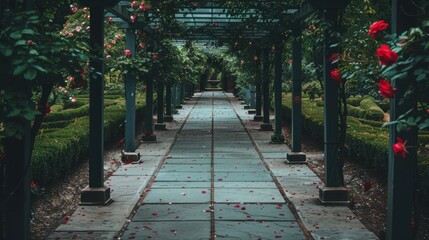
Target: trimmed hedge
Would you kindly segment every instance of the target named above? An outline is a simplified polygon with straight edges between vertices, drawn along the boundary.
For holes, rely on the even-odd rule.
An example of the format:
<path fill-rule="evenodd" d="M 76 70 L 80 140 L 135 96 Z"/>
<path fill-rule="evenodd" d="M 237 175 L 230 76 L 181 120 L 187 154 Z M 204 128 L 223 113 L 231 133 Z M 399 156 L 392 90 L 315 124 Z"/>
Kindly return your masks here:
<path fill-rule="evenodd" d="M 388 150 L 388 142 L 389 134 L 387 128 L 381 128 L 382 122 L 373 121 L 349 116 L 347 121 L 348 131 L 347 129 L 346 143 L 347 155 L 354 160 L 370 166 L 387 174 Z M 324 129 L 323 120 L 323 108 L 316 103 L 303 99 L 302 115 L 303 123 L 303 132 L 319 142 L 323 142 Z M 283 116 L 285 121 L 290 121 L 291 117 L 291 99 L 289 94 L 283 98 Z M 419 143 L 425 145 L 429 143 L 429 135 L 423 132 L 419 136 Z M 419 161 L 419 168 L 425 168 L 423 162 Z M 424 171 L 429 172 L 429 168 Z"/>
<path fill-rule="evenodd" d="M 89 120 L 88 113 L 89 107 L 85 105 L 77 109 L 60 111 L 53 117 L 48 118 L 48 120 L 56 119 L 56 121 L 44 123 L 42 133 L 37 136 L 32 157 L 32 165 L 33 179 L 40 184 L 45 185 L 65 175 L 76 164 L 87 155 L 89 147 Z M 123 100 L 106 104 L 104 118 L 105 144 L 115 141 L 124 134 L 125 104 Z M 144 115 L 145 102 L 137 102 L 136 109 L 137 122 L 141 122 Z"/>
<path fill-rule="evenodd" d="M 365 98 L 367 99 L 363 99 L 360 103 L 360 107 L 365 110 L 364 118 L 369 120 L 382 121 L 384 118 L 384 111 L 375 103 L 373 99 L 369 98 Z"/>

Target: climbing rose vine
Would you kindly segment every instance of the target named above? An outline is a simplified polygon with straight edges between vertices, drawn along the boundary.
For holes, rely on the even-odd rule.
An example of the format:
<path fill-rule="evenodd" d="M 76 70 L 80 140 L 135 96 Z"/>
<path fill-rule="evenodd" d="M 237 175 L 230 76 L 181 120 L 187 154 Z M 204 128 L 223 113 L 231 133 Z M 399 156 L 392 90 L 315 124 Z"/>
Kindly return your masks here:
<path fill-rule="evenodd" d="M 381 79 L 380 81 L 379 79 L 378 85 L 380 89 L 379 93 L 384 97 L 389 99 L 394 97 L 394 95 L 396 91 L 396 89 L 393 89 L 391 83 L 383 79 Z"/>
<path fill-rule="evenodd" d="M 390 49 L 388 45 L 384 44 L 381 44 L 380 48 L 379 48 L 376 50 L 376 54 L 379 60 L 380 64 L 385 66 L 389 66 L 398 61 L 398 56 L 396 52 Z"/>
<path fill-rule="evenodd" d="M 370 26 L 368 33 L 368 35 L 372 37 L 373 39 L 377 39 L 379 37 L 380 33 L 384 33 L 384 32 L 388 27 L 390 25 L 383 20 L 375 22 Z"/>

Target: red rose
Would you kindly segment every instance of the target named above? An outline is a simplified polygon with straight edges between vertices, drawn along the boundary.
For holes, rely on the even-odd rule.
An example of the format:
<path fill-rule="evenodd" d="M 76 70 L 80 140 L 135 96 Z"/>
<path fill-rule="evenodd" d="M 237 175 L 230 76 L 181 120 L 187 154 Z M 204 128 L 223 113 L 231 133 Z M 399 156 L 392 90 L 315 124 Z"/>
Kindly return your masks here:
<path fill-rule="evenodd" d="M 393 150 L 395 156 L 405 158 L 406 156 L 407 151 L 406 148 L 405 143 L 403 139 L 399 137 L 397 137 L 397 142 L 392 146 Z"/>
<path fill-rule="evenodd" d="M 158 58 L 158 56 L 159 55 L 155 54 L 152 56 L 152 60 L 153 58 L 154 60 Z"/>
<path fill-rule="evenodd" d="M 393 89 L 390 83 L 390 82 L 387 81 L 383 79 L 378 82 L 378 85 L 380 89 L 379 93 L 384 97 L 389 99 L 394 97 L 394 95 L 396 91 L 396 89 Z"/>
<path fill-rule="evenodd" d="M 375 22 L 371 25 L 369 29 L 368 34 L 370 36 L 374 39 L 376 39 L 378 37 L 378 33 L 382 32 L 382 31 L 386 30 L 389 25 L 389 24 L 384 21 L 385 20 L 381 20 L 376 22 Z"/>
<path fill-rule="evenodd" d="M 337 82 L 341 82 L 343 79 L 339 70 L 340 69 L 334 68 L 336 69 L 331 70 L 330 75 L 331 78 Z"/>
<path fill-rule="evenodd" d="M 132 54 L 130 50 L 126 49 L 124 52 L 126 56 L 131 56 Z"/>
<path fill-rule="evenodd" d="M 392 63 L 396 63 L 398 61 L 398 57 L 397 53 L 391 50 L 388 45 L 384 44 L 383 44 L 376 50 L 376 54 L 382 66 L 383 65 L 388 66 L 394 64 Z"/>
<path fill-rule="evenodd" d="M 259 59 L 258 56 L 254 56 L 253 59 L 255 61 L 257 61 Z"/>

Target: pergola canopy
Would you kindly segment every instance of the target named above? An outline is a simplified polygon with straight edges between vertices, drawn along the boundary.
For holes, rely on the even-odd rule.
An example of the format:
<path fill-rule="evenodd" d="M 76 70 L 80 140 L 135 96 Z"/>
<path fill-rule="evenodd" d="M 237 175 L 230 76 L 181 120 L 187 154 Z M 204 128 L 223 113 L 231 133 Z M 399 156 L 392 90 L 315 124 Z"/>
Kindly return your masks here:
<path fill-rule="evenodd" d="M 120 1 L 113 7 L 106 9 L 106 17 L 109 17 L 122 28 L 129 28 L 140 29 L 150 33 L 154 31 L 157 27 L 162 26 L 170 37 L 179 42 L 190 40 L 200 42 L 227 41 L 233 39 L 245 39 L 257 41 L 263 41 L 269 39 L 282 33 L 297 20 L 315 10 L 307 3 L 300 7 L 290 1 L 262 0 L 250 2 L 213 0 L 211 1 L 193 1 L 185 6 L 177 6 L 168 17 L 169 23 L 163 25 L 166 16 L 160 16 L 160 10 L 152 8 L 144 12 L 144 17 L 139 17 L 135 22 L 131 22 L 132 12 L 130 5 L 131 1 Z"/>

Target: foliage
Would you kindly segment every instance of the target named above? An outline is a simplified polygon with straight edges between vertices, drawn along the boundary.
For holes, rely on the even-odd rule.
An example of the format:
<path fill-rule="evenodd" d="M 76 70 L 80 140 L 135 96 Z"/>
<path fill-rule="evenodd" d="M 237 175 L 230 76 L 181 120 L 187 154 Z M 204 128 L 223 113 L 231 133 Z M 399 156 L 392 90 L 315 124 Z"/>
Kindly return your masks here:
<path fill-rule="evenodd" d="M 24 12 L 9 17 L 0 22 L 3 27 L 0 34 L 0 58 L 2 62 L 0 69 L 4 76 L 0 84 L 0 90 L 2 93 L 0 97 L 1 111 L 2 111 L 0 121 L 6 123 L 5 135 L 9 137 L 14 137 L 21 138 L 23 129 L 18 125 L 13 123 L 19 118 L 23 117 L 27 120 L 34 120 L 38 114 L 46 114 L 46 101 L 35 99 L 38 104 L 36 111 L 36 104 L 29 101 L 31 95 L 38 96 L 45 87 L 48 97 L 53 85 L 63 85 L 64 76 L 74 72 L 74 66 L 79 65 L 79 62 L 83 62 L 88 61 L 89 57 L 86 53 L 87 47 L 85 44 L 76 44 L 56 33 L 45 32 L 40 20 L 34 12 Z M 32 90 L 36 92 L 31 93 Z"/>

